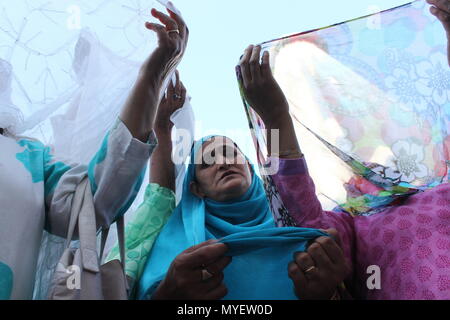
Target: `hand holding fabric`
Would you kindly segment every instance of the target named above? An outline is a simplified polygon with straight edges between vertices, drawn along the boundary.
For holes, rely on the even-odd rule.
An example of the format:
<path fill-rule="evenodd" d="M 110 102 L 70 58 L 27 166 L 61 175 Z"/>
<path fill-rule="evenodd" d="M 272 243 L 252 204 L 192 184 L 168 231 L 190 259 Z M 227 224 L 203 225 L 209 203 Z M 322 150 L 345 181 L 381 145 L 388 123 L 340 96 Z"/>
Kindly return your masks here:
<path fill-rule="evenodd" d="M 176 81 L 175 86 L 171 81 L 160 103 L 156 117 L 154 130 L 158 140 L 158 144 L 151 158 L 150 173 L 149 181 L 171 190 L 175 193 L 176 185 L 175 187 L 176 180 L 174 164 L 172 160 L 172 139 L 171 135 L 174 124 L 171 120 L 171 117 L 174 112 L 184 106 L 186 97 L 186 90 L 180 79 L 178 71 L 176 71 Z"/>
<path fill-rule="evenodd" d="M 217 243 L 217 240 L 210 240 L 188 249 L 179 255 L 172 263 L 165 278 L 161 283 L 153 296 L 153 300 L 217 300 L 222 298 L 227 295 L 228 291 L 223 282 L 224 277 L 223 270 L 228 266 L 232 258 L 224 255 L 228 250 L 226 245 L 221 243 Z"/>
<path fill-rule="evenodd" d="M 155 23 L 146 22 L 145 27 L 155 32 L 158 38 L 158 46 L 143 65 L 141 69 L 141 74 L 158 83 L 162 83 L 167 76 L 175 69 L 183 56 L 187 46 L 189 35 L 189 31 L 184 21 L 180 16 L 168 9 L 169 16 L 155 9 L 152 9 L 151 14 L 160 21 L 163 25 Z"/>
<path fill-rule="evenodd" d="M 270 66 L 270 57 L 269 52 L 265 52 L 260 60 L 261 51 L 261 47 L 250 45 L 246 50 L 241 59 L 239 66 L 236 68 L 243 92 L 246 99 L 252 108 L 262 119 L 268 131 L 268 146 L 269 156 L 275 156 L 281 158 L 298 158 L 303 156 L 300 149 L 296 136 L 292 120 L 289 111 L 289 105 L 285 95 L 273 75 Z M 272 130 L 278 130 L 278 141 L 272 141 L 273 134 Z"/>
<path fill-rule="evenodd" d="M 450 65 L 450 0 L 428 0 L 426 1 L 433 6 L 430 9 L 431 13 L 436 16 L 443 25 L 445 30 L 447 34 L 448 44 L 448 57 L 449 67 Z"/>
<path fill-rule="evenodd" d="M 245 96 L 251 106 L 258 114 L 266 124 L 273 123 L 289 117 L 289 106 L 286 98 L 282 90 L 273 76 L 270 66 L 270 59 L 269 52 L 264 52 L 262 59 L 260 58 L 261 50 L 261 46 L 256 46 L 250 45 L 245 51 L 237 68 L 238 76 L 241 80 Z"/>
<path fill-rule="evenodd" d="M 307 252 L 299 252 L 294 254 L 294 260 L 289 265 L 289 276 L 292 280 L 295 286 L 296 294 L 300 299 L 308 300 L 331 299 L 335 293 L 338 287 L 344 280 L 349 275 L 350 269 L 346 263 L 343 252 L 338 243 L 340 242 L 337 230 L 331 229 L 324 231 L 334 237 L 321 237 L 316 239 L 314 243 L 310 245 Z"/>
<path fill-rule="evenodd" d="M 156 117 L 155 124 L 155 132 L 158 139 L 162 136 L 168 135 L 170 138 L 171 131 L 174 125 L 170 119 L 173 113 L 177 110 L 183 107 L 186 99 L 186 95 L 187 91 L 183 84 L 180 80 L 179 72 L 176 70 L 176 81 L 175 86 L 171 81 L 160 103 Z"/>
<path fill-rule="evenodd" d="M 162 13 L 153 8 L 152 15 L 161 21 L 164 26 L 159 24 L 146 22 L 145 27 L 156 32 L 158 39 L 158 47 L 142 65 L 139 76 L 120 116 L 121 119 L 126 125 L 134 137 L 144 142 L 146 142 L 153 128 L 158 105 L 160 101 L 160 95 L 168 76 L 175 70 L 183 55 L 187 44 L 188 36 L 188 30 L 183 20 L 180 16 L 169 10 L 169 16 Z"/>

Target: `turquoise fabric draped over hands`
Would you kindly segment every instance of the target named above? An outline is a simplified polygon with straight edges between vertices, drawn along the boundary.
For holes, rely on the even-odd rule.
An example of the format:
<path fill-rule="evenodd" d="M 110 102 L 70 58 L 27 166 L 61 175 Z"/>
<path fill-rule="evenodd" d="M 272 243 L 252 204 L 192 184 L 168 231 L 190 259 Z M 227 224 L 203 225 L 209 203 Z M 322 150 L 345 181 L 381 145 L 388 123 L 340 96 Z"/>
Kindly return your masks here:
<path fill-rule="evenodd" d="M 147 261 L 144 271 L 139 283 L 138 298 L 143 299 L 151 297 L 158 285 L 164 278 L 173 260 L 183 251 L 195 245 L 211 239 L 219 239 L 228 246 L 229 250 L 226 254 L 233 257 L 231 264 L 224 270 L 224 281 L 228 289 L 228 295 L 223 299 L 234 300 L 258 299 L 263 300 L 284 300 L 297 299 L 294 293 L 293 283 L 288 276 L 288 263 L 293 260 L 293 253 L 306 250 L 309 241 L 326 234 L 318 230 L 301 228 L 276 228 L 263 187 L 261 179 L 256 175 L 252 165 L 253 180 L 249 190 L 241 197 L 231 202 L 221 203 L 208 199 L 201 199 L 193 195 L 189 189 L 190 182 L 195 179 L 195 157 L 202 145 L 212 137 L 206 137 L 196 143 L 193 150 L 184 183 L 182 199 L 156 241 Z"/>

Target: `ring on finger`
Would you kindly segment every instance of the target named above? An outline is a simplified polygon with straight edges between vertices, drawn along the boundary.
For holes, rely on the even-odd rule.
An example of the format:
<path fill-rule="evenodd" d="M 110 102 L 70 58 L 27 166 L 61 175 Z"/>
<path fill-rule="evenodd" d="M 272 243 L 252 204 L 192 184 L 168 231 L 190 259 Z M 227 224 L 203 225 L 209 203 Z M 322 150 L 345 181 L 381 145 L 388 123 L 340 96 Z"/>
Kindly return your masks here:
<path fill-rule="evenodd" d="M 177 29 L 172 29 L 174 30 L 169 30 L 166 32 L 170 34 L 171 33 L 175 33 L 180 34 L 180 31 Z"/>
<path fill-rule="evenodd" d="M 200 271 L 202 271 L 202 281 L 206 281 L 214 276 L 213 275 L 211 272 L 210 272 L 205 268 L 204 268 Z"/>
<path fill-rule="evenodd" d="M 316 270 L 317 268 L 314 266 L 312 266 L 308 268 L 303 272 L 306 274 L 310 273 L 311 272 Z"/>
<path fill-rule="evenodd" d="M 179 100 L 183 97 L 182 96 L 178 94 L 174 94 L 173 97 L 173 99 L 178 100 Z"/>

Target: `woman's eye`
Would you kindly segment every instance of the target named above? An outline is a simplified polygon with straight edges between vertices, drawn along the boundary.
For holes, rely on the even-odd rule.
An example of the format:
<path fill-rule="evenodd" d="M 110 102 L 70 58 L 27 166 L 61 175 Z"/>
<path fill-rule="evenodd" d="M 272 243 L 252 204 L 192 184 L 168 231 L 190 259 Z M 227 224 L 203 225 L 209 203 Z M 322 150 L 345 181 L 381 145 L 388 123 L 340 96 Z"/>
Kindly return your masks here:
<path fill-rule="evenodd" d="M 201 165 L 201 167 L 202 169 L 210 167 L 211 165 L 209 162 L 204 159 L 203 158 Z"/>
<path fill-rule="evenodd" d="M 234 148 L 233 148 L 227 147 L 229 148 L 224 148 L 224 156 L 228 158 L 231 157 L 236 158 L 237 156 L 237 150 Z"/>

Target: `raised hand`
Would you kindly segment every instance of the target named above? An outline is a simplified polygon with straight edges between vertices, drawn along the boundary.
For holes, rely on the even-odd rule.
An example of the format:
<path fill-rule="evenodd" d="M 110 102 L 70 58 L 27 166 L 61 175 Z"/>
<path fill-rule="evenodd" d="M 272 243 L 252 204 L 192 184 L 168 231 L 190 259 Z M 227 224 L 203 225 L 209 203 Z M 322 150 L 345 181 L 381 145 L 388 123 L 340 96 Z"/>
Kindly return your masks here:
<path fill-rule="evenodd" d="M 188 29 L 183 19 L 175 13 L 167 9 L 169 16 L 155 9 L 152 9 L 151 14 L 161 22 L 162 24 L 146 22 L 145 26 L 156 33 L 158 38 L 158 46 L 157 48 L 142 67 L 141 70 L 144 74 L 151 76 L 160 75 L 163 79 L 177 66 L 185 52 L 187 46 L 189 35 Z"/>
<path fill-rule="evenodd" d="M 338 244 L 339 238 L 336 230 L 331 229 L 324 231 L 335 237 L 336 241 L 329 237 L 320 237 L 308 248 L 307 252 L 294 253 L 294 260 L 290 263 L 288 268 L 289 276 L 292 280 L 294 284 L 296 293 L 300 300 L 312 300 L 331 299 L 336 292 L 338 287 L 345 279 L 349 274 L 350 270 L 345 260 L 343 252 Z"/>
<path fill-rule="evenodd" d="M 266 129 L 270 131 L 268 134 L 268 145 L 269 155 L 281 158 L 298 158 L 302 156 L 297 140 L 293 123 L 289 113 L 289 105 L 285 96 L 282 90 L 273 76 L 270 66 L 270 57 L 268 52 L 264 52 L 262 59 L 260 58 L 261 52 L 261 47 L 251 45 L 246 50 L 242 57 L 239 65 L 236 69 L 245 97 L 251 106 L 264 122 Z M 279 136 L 278 140 L 272 140 L 272 130 L 278 130 Z"/>
<path fill-rule="evenodd" d="M 266 125 L 277 122 L 284 118 L 289 117 L 289 107 L 285 96 L 280 87 L 274 78 L 270 66 L 270 59 L 268 51 L 264 52 L 262 59 L 260 58 L 261 52 L 261 47 L 250 45 L 245 51 L 237 68 L 238 76 L 241 78 L 244 95 L 251 106 L 258 114 L 262 119 Z"/>
<path fill-rule="evenodd" d="M 156 32 L 158 39 L 158 47 L 142 65 L 140 71 L 138 78 L 131 92 L 121 113 L 120 118 L 127 127 L 133 136 L 143 142 L 147 142 L 154 127 L 155 118 L 160 100 L 161 91 L 167 77 L 175 70 L 185 51 L 188 40 L 188 29 L 182 18 L 168 9 L 169 16 L 153 8 L 152 15 L 158 19 L 162 24 L 152 23 L 147 22 L 145 27 Z"/>
<path fill-rule="evenodd" d="M 164 135 L 170 135 L 174 124 L 172 122 L 170 118 L 175 111 L 183 107 L 186 99 L 186 95 L 187 91 L 183 84 L 180 80 L 179 72 L 176 70 L 176 82 L 174 86 L 171 80 L 169 85 L 160 103 L 156 117 L 154 129 L 158 139 Z"/>
<path fill-rule="evenodd" d="M 448 46 L 448 62 L 450 67 L 450 0 L 428 0 L 426 1 L 433 6 L 430 9 L 431 13 L 436 16 L 443 25 L 444 28 L 447 34 Z"/>
<path fill-rule="evenodd" d="M 175 179 L 176 181 L 175 174 L 174 164 L 172 160 L 172 141 L 171 132 L 174 125 L 170 119 L 170 118 L 175 111 L 183 107 L 186 97 L 186 90 L 180 79 L 179 72 L 176 70 L 176 82 L 174 86 L 171 80 L 167 89 L 161 100 L 156 117 L 155 122 L 154 130 L 157 137 L 158 143 L 150 160 L 150 183 L 154 183 L 176 192 Z"/>
<path fill-rule="evenodd" d="M 231 257 L 224 256 L 227 250 L 226 244 L 217 243 L 214 239 L 188 249 L 179 255 L 172 263 L 167 273 L 166 277 L 161 283 L 153 296 L 154 300 L 217 300 L 223 298 L 228 292 L 226 287 L 223 283 L 224 276 L 223 271 L 231 261 Z"/>

